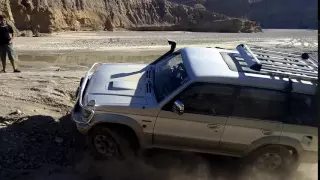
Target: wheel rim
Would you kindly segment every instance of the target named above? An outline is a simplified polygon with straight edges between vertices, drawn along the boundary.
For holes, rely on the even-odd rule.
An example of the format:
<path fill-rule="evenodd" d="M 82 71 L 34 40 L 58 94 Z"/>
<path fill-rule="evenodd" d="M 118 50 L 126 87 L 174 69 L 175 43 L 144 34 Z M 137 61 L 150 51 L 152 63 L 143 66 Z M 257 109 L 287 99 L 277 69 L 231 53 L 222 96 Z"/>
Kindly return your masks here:
<path fill-rule="evenodd" d="M 273 153 L 265 153 L 258 158 L 256 162 L 256 166 L 258 169 L 265 170 L 274 170 L 280 167 L 282 163 L 282 157 L 281 159 L 280 155 Z"/>
<path fill-rule="evenodd" d="M 118 149 L 116 144 L 113 139 L 105 135 L 96 135 L 94 138 L 94 142 L 93 142 L 95 147 L 98 152 L 104 156 L 109 157 L 110 157 L 114 156 L 118 154 Z"/>

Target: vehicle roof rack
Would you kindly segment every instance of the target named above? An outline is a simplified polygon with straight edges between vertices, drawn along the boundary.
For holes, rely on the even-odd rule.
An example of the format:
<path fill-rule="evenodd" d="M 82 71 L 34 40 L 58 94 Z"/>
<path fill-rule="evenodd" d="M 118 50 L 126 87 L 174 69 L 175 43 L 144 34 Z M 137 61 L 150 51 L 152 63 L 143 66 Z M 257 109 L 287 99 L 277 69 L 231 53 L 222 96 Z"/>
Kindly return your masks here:
<path fill-rule="evenodd" d="M 286 51 L 280 52 L 276 49 L 267 48 L 256 46 L 250 47 L 244 44 L 239 44 L 236 49 L 239 53 L 250 69 L 251 70 L 245 70 L 248 68 L 244 68 L 243 71 L 244 72 L 256 73 L 269 75 L 273 76 L 277 76 L 281 78 L 285 78 L 310 81 L 317 84 L 318 76 L 318 61 L 308 53 L 304 53 L 300 54 L 299 53 L 291 52 Z"/>

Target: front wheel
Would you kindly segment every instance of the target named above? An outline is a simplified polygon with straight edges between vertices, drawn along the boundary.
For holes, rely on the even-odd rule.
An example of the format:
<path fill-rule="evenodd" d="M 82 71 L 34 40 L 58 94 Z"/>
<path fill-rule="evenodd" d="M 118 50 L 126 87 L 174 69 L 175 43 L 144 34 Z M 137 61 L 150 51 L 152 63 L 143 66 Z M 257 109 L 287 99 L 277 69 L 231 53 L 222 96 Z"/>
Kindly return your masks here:
<path fill-rule="evenodd" d="M 120 159 L 125 159 L 133 155 L 134 151 L 134 150 L 130 145 L 127 138 L 122 135 L 114 129 L 102 126 L 100 127 L 96 127 L 89 135 L 89 144 L 94 155 L 96 157 L 100 159 L 109 159 L 113 158 Z"/>

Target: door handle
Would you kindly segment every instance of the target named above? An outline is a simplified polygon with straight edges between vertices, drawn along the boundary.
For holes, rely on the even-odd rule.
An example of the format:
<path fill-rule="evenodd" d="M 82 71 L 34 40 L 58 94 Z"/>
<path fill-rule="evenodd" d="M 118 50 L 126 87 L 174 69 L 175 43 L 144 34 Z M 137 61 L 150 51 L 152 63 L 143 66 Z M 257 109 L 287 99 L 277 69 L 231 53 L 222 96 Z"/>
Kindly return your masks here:
<path fill-rule="evenodd" d="M 273 131 L 271 130 L 262 130 L 262 133 L 265 135 L 272 135 L 273 133 Z"/>
<path fill-rule="evenodd" d="M 151 123 L 153 121 L 147 120 L 142 120 L 142 122 Z"/>
<path fill-rule="evenodd" d="M 211 129 L 215 129 L 220 128 L 220 125 L 218 124 L 208 124 L 207 127 Z"/>

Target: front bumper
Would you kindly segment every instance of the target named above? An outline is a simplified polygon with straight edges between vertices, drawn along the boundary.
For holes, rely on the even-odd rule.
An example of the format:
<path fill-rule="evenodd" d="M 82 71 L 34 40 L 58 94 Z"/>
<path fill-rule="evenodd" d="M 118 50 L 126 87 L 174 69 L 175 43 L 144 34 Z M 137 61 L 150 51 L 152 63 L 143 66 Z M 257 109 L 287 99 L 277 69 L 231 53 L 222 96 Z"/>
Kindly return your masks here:
<path fill-rule="evenodd" d="M 75 108 L 73 108 L 71 112 L 71 117 L 72 119 L 75 123 L 79 132 L 85 134 L 89 131 L 90 127 L 88 123 L 83 119 L 80 112 L 75 111 Z"/>
<path fill-rule="evenodd" d="M 80 86 L 78 88 L 76 92 L 77 99 L 78 99 L 76 104 L 71 113 L 72 118 L 75 123 L 76 123 L 77 127 L 80 132 L 85 133 L 87 132 L 89 128 L 89 124 L 94 115 L 94 111 L 86 107 L 82 104 L 83 99 L 83 93 L 84 93 L 89 80 L 89 78 L 91 75 L 91 71 L 98 65 L 100 65 L 100 63 L 95 63 L 86 74 L 85 77 L 81 78 L 80 82 Z M 81 114 L 81 113 L 80 109 L 89 112 L 89 116 L 84 119 L 84 118 Z"/>

